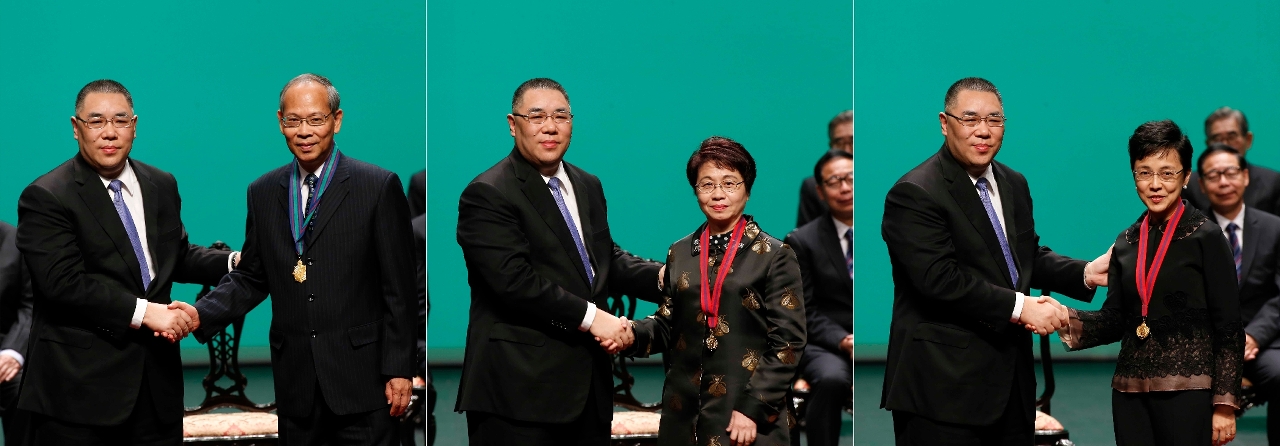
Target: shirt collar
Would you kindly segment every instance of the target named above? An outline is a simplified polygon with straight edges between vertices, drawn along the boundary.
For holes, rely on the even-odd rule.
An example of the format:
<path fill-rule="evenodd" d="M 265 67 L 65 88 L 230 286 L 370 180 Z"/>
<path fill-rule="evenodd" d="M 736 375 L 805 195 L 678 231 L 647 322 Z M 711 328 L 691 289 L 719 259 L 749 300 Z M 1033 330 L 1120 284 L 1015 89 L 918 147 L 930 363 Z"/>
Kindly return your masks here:
<path fill-rule="evenodd" d="M 989 164 L 984 171 L 983 174 L 978 177 L 976 177 L 969 175 L 970 180 L 975 186 L 979 178 L 987 178 L 989 185 L 994 185 L 995 181 L 993 173 L 993 169 L 991 164 Z"/>
<path fill-rule="evenodd" d="M 834 223 L 836 229 L 837 239 L 844 240 L 845 232 L 851 229 L 851 226 L 845 224 L 839 220 L 834 217 L 830 217 Z"/>
<path fill-rule="evenodd" d="M 567 187 L 569 183 L 569 178 L 567 177 L 567 173 L 563 166 L 564 165 L 563 161 L 558 163 L 556 172 L 551 176 L 546 176 L 540 174 L 545 182 L 549 184 L 550 178 L 559 178 L 562 184 Z"/>
<path fill-rule="evenodd" d="M 1217 212 L 1213 210 L 1213 214 L 1220 227 L 1225 230 L 1229 223 L 1235 223 L 1240 229 L 1242 232 L 1244 224 L 1244 216 L 1247 205 L 1242 205 L 1241 211 L 1237 213 L 1235 219 L 1228 219 Z"/>
<path fill-rule="evenodd" d="M 126 160 L 125 165 L 120 174 L 114 179 L 103 177 L 100 174 L 99 177 L 105 187 L 110 188 L 110 184 L 112 180 L 120 180 L 123 186 L 121 191 L 129 196 L 134 196 L 138 191 L 139 184 L 135 173 L 131 166 L 131 160 Z"/>
<path fill-rule="evenodd" d="M 321 164 L 316 170 L 315 172 L 309 172 L 299 164 L 299 169 L 301 173 L 301 177 L 305 179 L 308 174 L 312 174 L 319 178 L 322 174 L 325 167 L 327 163 L 327 159 L 326 162 Z"/>

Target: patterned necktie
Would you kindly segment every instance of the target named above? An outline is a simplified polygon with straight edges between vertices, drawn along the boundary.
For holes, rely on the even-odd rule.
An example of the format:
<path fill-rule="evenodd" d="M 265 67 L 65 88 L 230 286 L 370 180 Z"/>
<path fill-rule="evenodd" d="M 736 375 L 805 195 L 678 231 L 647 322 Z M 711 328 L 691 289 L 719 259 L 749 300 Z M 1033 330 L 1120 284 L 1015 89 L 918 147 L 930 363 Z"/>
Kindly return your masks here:
<path fill-rule="evenodd" d="M 852 232 L 851 228 L 845 230 L 844 237 L 847 242 L 845 253 L 845 258 L 847 265 L 848 271 L 851 278 L 853 277 L 852 256 Z"/>
<path fill-rule="evenodd" d="M 988 182 L 986 178 L 979 178 L 976 183 L 982 203 L 983 203 L 986 213 L 995 231 L 1014 286 L 1016 287 L 1019 278 L 1007 239 L 1005 232 L 998 218 L 993 206 L 988 188 Z"/>
<path fill-rule="evenodd" d="M 144 251 L 141 244 L 140 238 L 130 212 L 123 200 L 121 189 L 123 185 L 121 181 L 117 180 L 112 180 L 109 184 L 109 189 L 113 192 L 114 198 L 113 200 L 114 206 L 123 224 L 131 244 L 138 263 L 141 270 L 141 277 L 144 290 L 148 289 L 151 282 L 149 268 Z"/>
<path fill-rule="evenodd" d="M 1231 251 L 1233 255 L 1238 283 L 1241 279 L 1242 252 L 1237 234 L 1237 230 L 1241 228 L 1233 222 L 1226 225 Z"/>
<path fill-rule="evenodd" d="M 561 189 L 561 182 L 558 178 L 552 177 L 548 183 L 560 212 L 568 227 L 575 245 L 585 269 L 588 280 L 590 284 L 594 285 L 594 278 L 585 247 L 578 230 L 566 205 Z"/>
<path fill-rule="evenodd" d="M 313 174 L 309 174 L 305 177 L 304 182 L 307 187 L 307 198 L 305 201 L 304 214 L 309 213 L 314 203 L 315 195 L 315 185 L 318 178 Z"/>

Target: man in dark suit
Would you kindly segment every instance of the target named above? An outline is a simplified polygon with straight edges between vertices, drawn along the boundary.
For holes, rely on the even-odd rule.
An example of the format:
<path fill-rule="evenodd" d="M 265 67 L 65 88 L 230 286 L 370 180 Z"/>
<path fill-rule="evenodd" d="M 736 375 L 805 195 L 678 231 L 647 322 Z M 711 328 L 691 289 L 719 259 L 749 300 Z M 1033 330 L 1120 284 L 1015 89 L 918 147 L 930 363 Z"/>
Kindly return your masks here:
<path fill-rule="evenodd" d="M 30 336 L 33 301 L 31 282 L 16 243 L 17 228 L 5 222 L 0 222 L 0 419 L 3 423 L 4 433 L 4 444 L 22 445 L 25 437 L 27 415 L 16 408 L 17 397 L 22 377 L 22 368 Z"/>
<path fill-rule="evenodd" d="M 1253 168 L 1245 159 L 1243 155 L 1227 145 L 1215 143 L 1202 152 L 1197 162 L 1198 176 L 1197 187 L 1209 201 L 1215 222 L 1221 227 L 1235 258 L 1240 292 L 1240 311 L 1245 330 L 1245 377 L 1253 382 L 1255 389 L 1273 403 L 1267 405 L 1267 421 L 1269 444 L 1280 445 L 1280 413 L 1275 402 L 1280 402 L 1280 335 L 1280 271 L 1280 217 L 1246 205 L 1247 190 L 1251 187 L 1251 175 Z"/>
<path fill-rule="evenodd" d="M 34 303 L 31 335 L 18 407 L 34 414 L 30 438 L 34 444 L 131 445 L 178 444 L 182 438 L 183 384 L 179 348 L 170 341 L 184 336 L 196 324 L 186 311 L 170 307 L 172 282 L 214 284 L 226 274 L 237 254 L 213 251 L 190 244 L 180 217 L 181 201 L 175 180 L 171 174 L 129 158 L 137 123 L 130 94 L 118 81 L 101 80 L 88 83 L 76 97 L 75 114 L 70 120 L 80 153 L 28 185 L 20 195 L 17 243 L 33 281 Z"/>
<path fill-rule="evenodd" d="M 249 186 L 244 261 L 196 306 L 202 326 L 196 333 L 199 340 L 247 313 L 270 294 L 273 316 L 269 335 L 282 445 L 396 445 L 397 418 L 408 404 L 415 367 L 415 263 L 407 204 L 401 183 L 394 173 L 341 154 L 332 140 L 341 128 L 343 115 L 337 90 L 325 77 L 303 73 L 286 84 L 280 96 L 279 125 L 294 160 L 261 176 Z"/>
<path fill-rule="evenodd" d="M 425 169 L 411 176 L 407 191 L 407 196 L 411 217 L 417 217 L 425 214 L 426 195 L 426 171 Z"/>
<path fill-rule="evenodd" d="M 1035 379 L 1030 337 L 1025 327 L 1043 335 L 1067 324 L 1067 310 L 1051 298 L 1027 296 L 1031 288 L 1057 292 L 1088 302 L 1098 284 L 1105 286 L 1109 252 L 1091 263 L 1065 258 L 1040 245 L 1034 226 L 1031 196 L 1024 176 L 993 159 L 1001 147 L 1005 122 L 1002 101 L 995 86 L 982 78 L 965 78 L 951 85 L 944 99 L 944 109 L 938 116 L 945 142 L 940 150 L 901 178 L 887 194 L 881 232 L 888 248 L 895 287 L 889 350 L 881 406 L 892 411 L 898 445 L 953 444 L 1031 444 L 1033 432 Z"/>
<path fill-rule="evenodd" d="M 802 182 L 800 193 L 800 203 L 797 216 L 797 228 L 819 217 L 827 215 L 829 211 L 825 202 L 816 191 L 818 187 L 813 177 L 806 177 Z M 852 124 L 853 116 L 852 110 L 845 110 L 831 119 L 828 126 L 829 148 L 833 150 L 841 150 L 852 154 L 853 132 Z"/>
<path fill-rule="evenodd" d="M 1253 139 L 1246 116 L 1240 111 L 1225 106 L 1216 110 L 1207 117 L 1204 124 L 1206 139 L 1206 147 L 1215 144 L 1224 144 L 1238 150 L 1243 157 L 1251 150 Z M 1249 163 L 1250 186 L 1244 192 L 1244 204 L 1253 209 L 1261 210 L 1271 214 L 1280 214 L 1280 172 L 1254 163 Z M 1207 214 L 1213 209 L 1213 203 L 1199 187 L 1191 187 L 1186 190 L 1185 195 L 1189 203 Z M 1199 184 L 1199 178 L 1197 172 L 1192 172 L 1189 184 Z"/>
<path fill-rule="evenodd" d="M 853 166 L 852 153 L 834 149 L 820 158 L 814 169 L 814 178 L 818 195 L 823 198 L 830 210 L 827 218 L 818 218 L 793 231 L 784 241 L 795 251 L 803 278 L 808 339 L 800 365 L 801 375 L 810 385 L 809 400 L 805 415 L 808 444 L 812 446 L 834 446 L 838 443 L 843 405 L 849 400 L 852 390 L 852 229 L 852 182 Z"/>
<path fill-rule="evenodd" d="M 634 340 L 628 322 L 603 310 L 610 294 L 625 294 L 656 301 L 660 265 L 628 255 L 615 245 L 609 231 L 605 198 L 598 178 L 562 160 L 571 140 L 573 115 L 563 86 L 551 79 L 539 78 L 526 81 L 515 91 L 507 121 L 516 146 L 508 156 L 470 182 L 460 197 L 457 239 L 465 257 L 472 294 L 466 351 L 456 411 L 466 411 L 471 445 L 607 445 L 612 415 L 612 374 L 608 355 L 596 339 L 624 348 Z"/>

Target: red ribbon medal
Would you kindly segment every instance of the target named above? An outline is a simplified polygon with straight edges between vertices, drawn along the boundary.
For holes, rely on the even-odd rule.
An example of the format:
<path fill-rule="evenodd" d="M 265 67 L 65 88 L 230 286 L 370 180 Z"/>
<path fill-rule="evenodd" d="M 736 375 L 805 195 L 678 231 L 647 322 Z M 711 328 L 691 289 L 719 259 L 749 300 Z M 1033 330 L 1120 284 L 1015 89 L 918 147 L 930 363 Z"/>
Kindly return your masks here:
<path fill-rule="evenodd" d="M 1146 339 L 1150 334 L 1150 330 L 1145 322 L 1148 312 L 1148 307 L 1154 291 L 1155 282 L 1167 253 L 1168 248 L 1172 240 L 1176 225 L 1184 211 L 1184 206 L 1180 201 L 1178 207 L 1169 223 L 1165 229 L 1159 247 L 1148 271 L 1146 262 L 1147 254 L 1149 222 L 1150 212 L 1143 218 L 1139 240 L 1136 281 L 1138 291 L 1142 305 L 1141 309 L 1143 321 L 1137 328 L 1136 333 L 1140 339 Z"/>
<path fill-rule="evenodd" d="M 726 254 L 714 280 L 714 287 L 705 286 L 701 287 L 701 304 L 702 310 L 707 316 L 708 327 L 716 327 L 719 321 L 718 312 L 723 283 L 730 269 L 746 226 L 745 219 L 740 218 L 732 233 L 730 241 L 726 248 Z M 701 277 L 706 278 L 710 286 L 710 277 L 708 277 L 709 251 L 709 227 L 701 234 L 700 241 L 702 249 L 699 256 Z"/>

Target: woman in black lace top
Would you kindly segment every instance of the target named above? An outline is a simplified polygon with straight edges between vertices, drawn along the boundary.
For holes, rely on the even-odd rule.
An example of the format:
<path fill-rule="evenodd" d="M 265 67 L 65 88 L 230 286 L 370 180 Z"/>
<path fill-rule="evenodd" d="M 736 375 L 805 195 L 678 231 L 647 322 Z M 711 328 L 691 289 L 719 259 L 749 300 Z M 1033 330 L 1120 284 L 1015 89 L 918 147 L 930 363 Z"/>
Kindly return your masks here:
<path fill-rule="evenodd" d="M 1076 350 L 1121 341 L 1121 349 L 1112 383 L 1112 404 L 1116 440 L 1118 445 L 1189 445 L 1224 444 L 1235 437 L 1235 418 L 1243 352 L 1243 333 L 1238 310 L 1237 284 L 1234 261 L 1224 236 L 1215 222 L 1180 200 L 1188 180 L 1192 151 L 1188 139 L 1172 121 L 1147 122 L 1136 129 L 1129 142 L 1129 152 L 1137 193 L 1148 210 L 1117 237 L 1110 265 L 1107 298 L 1099 312 L 1070 310 L 1070 323 L 1059 334 L 1069 349 Z"/>

